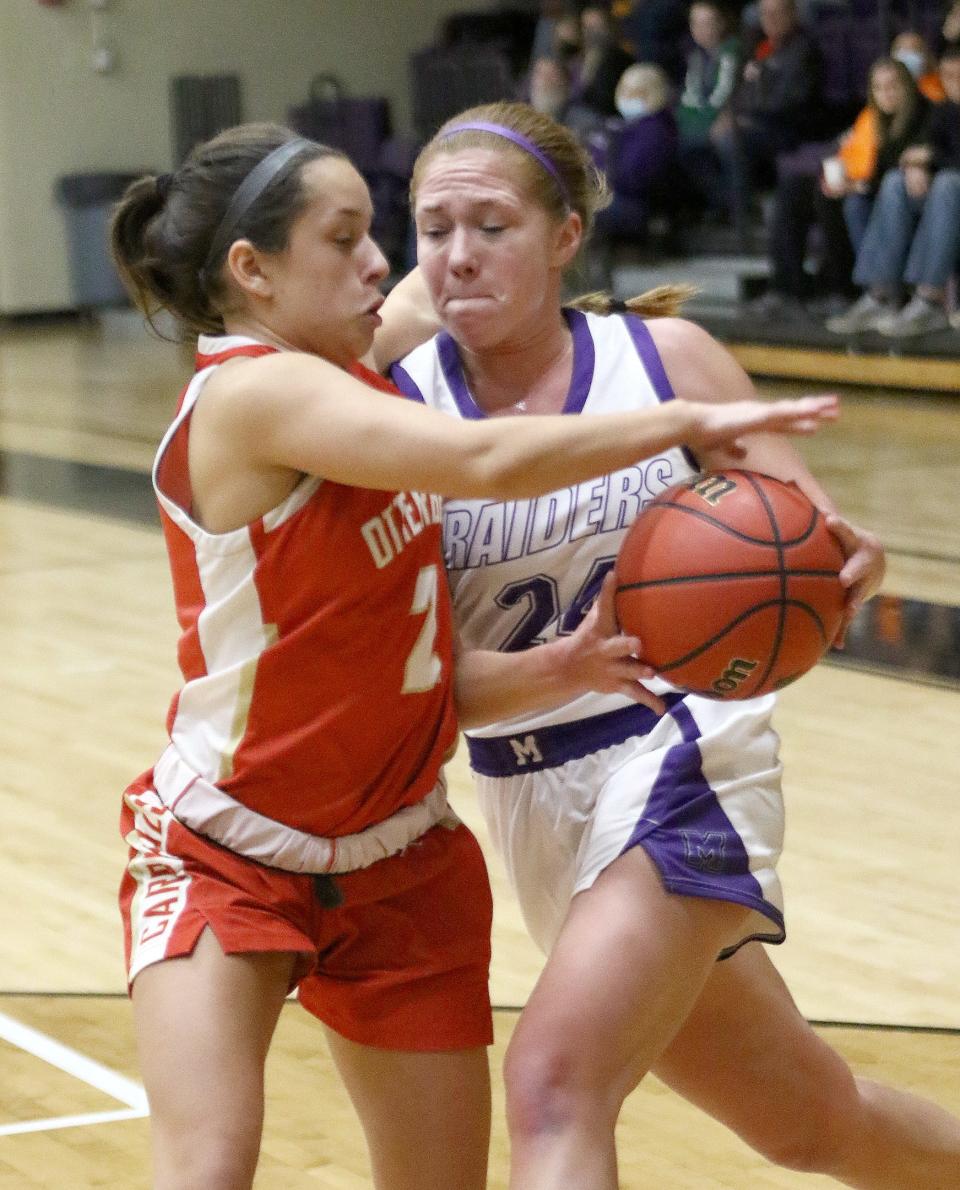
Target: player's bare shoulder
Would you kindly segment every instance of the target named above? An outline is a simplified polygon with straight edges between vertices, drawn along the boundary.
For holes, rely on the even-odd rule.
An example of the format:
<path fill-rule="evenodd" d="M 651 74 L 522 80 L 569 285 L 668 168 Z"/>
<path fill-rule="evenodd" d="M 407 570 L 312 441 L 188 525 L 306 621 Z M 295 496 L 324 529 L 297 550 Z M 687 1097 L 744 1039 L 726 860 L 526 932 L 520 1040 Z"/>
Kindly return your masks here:
<path fill-rule="evenodd" d="M 668 317 L 649 320 L 646 324 L 675 393 L 679 397 L 702 402 L 719 402 L 750 398 L 756 395 L 749 379 L 725 347 L 695 322 L 683 318 Z"/>
<path fill-rule="evenodd" d="M 645 323 L 665 363 L 667 356 L 679 358 L 689 353 L 695 356 L 702 352 L 708 354 L 719 346 L 714 338 L 696 323 L 688 319 L 679 317 L 660 317 L 650 319 Z"/>
<path fill-rule="evenodd" d="M 207 383 L 198 404 L 196 420 L 216 435 L 245 443 L 251 456 L 255 457 L 268 447 L 278 430 L 305 413 L 305 407 L 322 402 L 331 385 L 342 384 L 345 372 L 329 362 L 309 353 L 284 350 L 253 358 L 240 357 L 226 362 L 217 368 Z"/>

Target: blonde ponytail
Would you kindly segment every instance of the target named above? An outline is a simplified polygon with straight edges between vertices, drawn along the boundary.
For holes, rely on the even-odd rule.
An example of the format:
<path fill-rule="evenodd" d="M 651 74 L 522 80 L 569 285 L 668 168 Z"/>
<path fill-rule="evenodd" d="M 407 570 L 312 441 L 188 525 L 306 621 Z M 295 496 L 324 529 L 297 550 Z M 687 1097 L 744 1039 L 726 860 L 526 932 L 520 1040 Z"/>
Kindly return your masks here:
<path fill-rule="evenodd" d="M 674 317 L 679 315 L 684 304 L 695 296 L 699 291 L 697 287 L 689 284 L 674 284 L 658 286 L 639 295 L 625 300 L 615 298 L 608 291 L 596 291 L 582 295 L 564 304 L 584 312 L 605 316 L 617 313 L 632 313 L 644 318 Z"/>

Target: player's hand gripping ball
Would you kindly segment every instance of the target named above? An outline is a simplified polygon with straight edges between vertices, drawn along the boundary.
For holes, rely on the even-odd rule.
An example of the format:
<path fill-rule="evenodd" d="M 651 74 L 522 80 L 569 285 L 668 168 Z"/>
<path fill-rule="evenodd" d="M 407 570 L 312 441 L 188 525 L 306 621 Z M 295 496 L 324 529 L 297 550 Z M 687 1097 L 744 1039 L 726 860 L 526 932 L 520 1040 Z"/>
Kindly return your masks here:
<path fill-rule="evenodd" d="M 822 656 L 836 637 L 844 608 L 845 591 L 837 578 L 846 558 L 838 540 L 826 527 L 824 517 L 798 486 L 752 471 L 728 470 L 704 474 L 666 489 L 637 518 L 622 544 L 615 566 L 617 618 L 624 632 L 641 638 L 643 658 L 667 681 L 698 694 L 719 699 L 744 699 L 779 689 L 805 674 Z"/>

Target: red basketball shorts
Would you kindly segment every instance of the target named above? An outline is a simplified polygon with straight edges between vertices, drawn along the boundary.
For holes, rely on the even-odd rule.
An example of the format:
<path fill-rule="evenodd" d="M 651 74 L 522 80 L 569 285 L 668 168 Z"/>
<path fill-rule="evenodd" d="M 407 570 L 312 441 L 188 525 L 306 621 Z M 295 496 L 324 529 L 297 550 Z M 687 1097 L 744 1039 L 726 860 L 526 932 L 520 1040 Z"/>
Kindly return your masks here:
<path fill-rule="evenodd" d="M 302 1005 L 348 1040 L 381 1048 L 414 1051 L 454 1050 L 491 1044 L 492 1022 L 488 986 L 492 905 L 486 866 L 478 844 L 468 828 L 436 826 L 404 850 L 365 869 L 330 878 L 288 873 L 248 860 L 189 831 L 174 818 L 149 785 L 149 774 L 126 791 L 120 825 L 131 852 L 120 890 L 129 984 L 151 963 L 188 955 L 208 925 L 225 953 L 295 952 L 299 957 L 294 979 Z"/>

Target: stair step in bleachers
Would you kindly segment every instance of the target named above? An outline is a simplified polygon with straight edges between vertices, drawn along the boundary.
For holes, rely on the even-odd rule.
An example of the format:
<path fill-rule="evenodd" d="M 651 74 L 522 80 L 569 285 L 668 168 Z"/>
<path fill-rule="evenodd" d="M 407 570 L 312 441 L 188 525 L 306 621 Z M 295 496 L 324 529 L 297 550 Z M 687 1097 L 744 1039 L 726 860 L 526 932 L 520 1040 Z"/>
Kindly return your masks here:
<path fill-rule="evenodd" d="M 674 283 L 688 283 L 699 288 L 698 303 L 735 303 L 751 296 L 764 285 L 769 274 L 769 264 L 765 257 L 752 255 L 725 255 L 721 256 L 689 256 L 646 261 L 620 256 L 612 271 L 612 290 L 617 297 L 628 298 L 656 286 Z"/>

